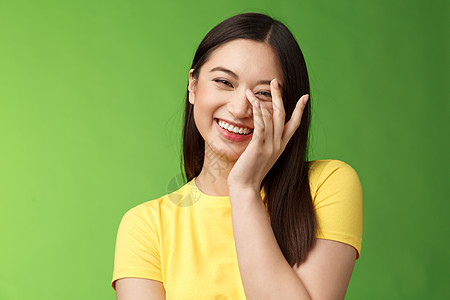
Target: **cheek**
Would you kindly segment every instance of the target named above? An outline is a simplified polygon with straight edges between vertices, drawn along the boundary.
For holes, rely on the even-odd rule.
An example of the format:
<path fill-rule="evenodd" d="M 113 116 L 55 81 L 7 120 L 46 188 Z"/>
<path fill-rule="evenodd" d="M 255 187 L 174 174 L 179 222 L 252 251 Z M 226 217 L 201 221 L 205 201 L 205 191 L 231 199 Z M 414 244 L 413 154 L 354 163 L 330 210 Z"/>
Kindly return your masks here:
<path fill-rule="evenodd" d="M 225 95 L 213 87 L 202 88 L 197 94 L 196 97 L 196 102 L 193 110 L 202 115 L 201 118 L 213 117 L 214 113 L 220 108 L 224 105 L 226 99 Z"/>
<path fill-rule="evenodd" d="M 199 118 L 203 118 L 204 119 L 211 116 L 214 111 L 214 103 L 208 98 L 197 98 L 194 107 L 194 112 Z"/>
<path fill-rule="evenodd" d="M 197 127 L 200 132 L 210 125 L 213 121 L 213 118 L 217 109 L 214 102 L 211 98 L 211 95 L 207 95 L 199 93 L 196 96 L 194 107 L 194 117 L 195 123 Z"/>
<path fill-rule="evenodd" d="M 271 115 L 273 115 L 273 106 L 272 102 L 271 102 L 265 101 L 267 102 L 260 102 L 262 106 L 263 105 L 266 110 L 268 110 Z"/>

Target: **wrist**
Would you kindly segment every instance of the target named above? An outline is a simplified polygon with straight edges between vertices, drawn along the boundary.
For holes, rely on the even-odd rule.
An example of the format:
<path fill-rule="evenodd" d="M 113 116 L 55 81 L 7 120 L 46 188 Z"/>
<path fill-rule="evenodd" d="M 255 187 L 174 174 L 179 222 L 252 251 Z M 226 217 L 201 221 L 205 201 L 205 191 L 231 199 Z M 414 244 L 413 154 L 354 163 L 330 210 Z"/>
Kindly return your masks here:
<path fill-rule="evenodd" d="M 246 194 L 244 195 L 255 194 L 260 195 L 260 191 L 259 186 L 257 187 L 253 185 L 233 184 L 229 184 L 229 194 Z"/>

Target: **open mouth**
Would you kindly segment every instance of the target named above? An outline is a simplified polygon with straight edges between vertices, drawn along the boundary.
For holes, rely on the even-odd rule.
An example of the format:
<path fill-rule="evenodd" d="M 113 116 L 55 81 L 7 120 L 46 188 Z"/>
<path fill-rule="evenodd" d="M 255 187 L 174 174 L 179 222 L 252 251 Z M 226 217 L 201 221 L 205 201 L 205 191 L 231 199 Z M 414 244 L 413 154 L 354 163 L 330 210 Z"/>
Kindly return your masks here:
<path fill-rule="evenodd" d="M 222 120 L 216 118 L 214 119 L 219 126 L 224 129 L 231 133 L 239 135 L 248 135 L 252 134 L 253 131 L 254 130 L 246 127 L 240 127 L 234 126 Z"/>

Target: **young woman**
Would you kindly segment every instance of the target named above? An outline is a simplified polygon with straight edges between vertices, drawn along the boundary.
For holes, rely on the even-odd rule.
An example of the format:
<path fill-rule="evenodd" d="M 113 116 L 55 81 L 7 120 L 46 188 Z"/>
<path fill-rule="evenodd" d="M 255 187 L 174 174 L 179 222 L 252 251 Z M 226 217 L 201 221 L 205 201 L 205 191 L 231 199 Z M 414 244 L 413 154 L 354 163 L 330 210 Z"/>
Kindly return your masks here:
<path fill-rule="evenodd" d="M 113 282 L 119 299 L 344 299 L 355 261 L 359 256 L 362 237 L 362 197 L 361 186 L 356 172 L 346 163 L 336 160 L 307 161 L 307 147 L 311 97 L 306 66 L 302 53 L 294 37 L 282 23 L 262 14 L 248 13 L 235 16 L 220 23 L 207 34 L 199 46 L 189 73 L 183 134 L 183 160 L 187 183 L 175 192 L 135 207 L 124 215 L 117 236 Z"/>

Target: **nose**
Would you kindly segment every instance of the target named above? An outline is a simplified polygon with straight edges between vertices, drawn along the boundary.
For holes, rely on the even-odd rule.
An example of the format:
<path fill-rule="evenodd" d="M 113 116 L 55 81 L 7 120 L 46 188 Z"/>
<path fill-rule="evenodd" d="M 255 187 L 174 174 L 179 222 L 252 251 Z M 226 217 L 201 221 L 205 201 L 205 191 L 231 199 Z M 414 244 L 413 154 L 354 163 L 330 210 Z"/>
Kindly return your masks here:
<path fill-rule="evenodd" d="M 252 112 L 253 112 L 251 104 L 247 98 L 245 94 L 245 89 L 241 89 L 239 90 L 235 90 L 228 103 L 227 106 L 228 111 L 235 117 L 240 119 L 243 118 L 247 118 L 252 117 Z"/>

